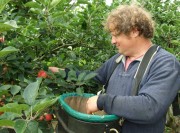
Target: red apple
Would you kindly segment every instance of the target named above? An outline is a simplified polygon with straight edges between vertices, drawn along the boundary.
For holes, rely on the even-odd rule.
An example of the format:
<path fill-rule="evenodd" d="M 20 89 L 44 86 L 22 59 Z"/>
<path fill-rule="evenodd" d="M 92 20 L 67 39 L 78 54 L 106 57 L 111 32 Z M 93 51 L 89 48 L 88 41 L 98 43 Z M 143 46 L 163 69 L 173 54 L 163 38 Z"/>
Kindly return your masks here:
<path fill-rule="evenodd" d="M 4 36 L 2 37 L 0 37 L 0 42 L 3 43 L 4 41 Z"/>
<path fill-rule="evenodd" d="M 1 101 L 0 104 L 0 106 L 4 106 L 4 102 Z"/>
<path fill-rule="evenodd" d="M 0 116 L 1 115 L 5 112 L 0 112 Z"/>
<path fill-rule="evenodd" d="M 38 73 L 38 77 L 46 78 L 47 77 L 47 73 L 43 70 L 40 70 Z"/>
<path fill-rule="evenodd" d="M 53 117 L 52 118 L 52 114 L 46 114 L 45 117 L 46 122 L 47 121 L 51 121 Z"/>
<path fill-rule="evenodd" d="M 45 120 L 44 119 L 44 116 L 42 116 L 44 115 L 40 116 L 38 120 L 41 121 Z"/>

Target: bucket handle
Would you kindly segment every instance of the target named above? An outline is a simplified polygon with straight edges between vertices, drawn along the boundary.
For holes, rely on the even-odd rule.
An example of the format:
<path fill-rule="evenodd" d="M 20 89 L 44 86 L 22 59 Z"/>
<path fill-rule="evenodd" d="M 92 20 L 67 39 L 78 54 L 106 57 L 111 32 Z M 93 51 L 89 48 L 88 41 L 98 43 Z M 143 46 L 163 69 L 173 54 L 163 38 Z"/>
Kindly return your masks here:
<path fill-rule="evenodd" d="M 111 127 L 110 132 L 113 131 L 116 133 L 120 133 L 116 130 L 118 129 L 112 128 Z"/>

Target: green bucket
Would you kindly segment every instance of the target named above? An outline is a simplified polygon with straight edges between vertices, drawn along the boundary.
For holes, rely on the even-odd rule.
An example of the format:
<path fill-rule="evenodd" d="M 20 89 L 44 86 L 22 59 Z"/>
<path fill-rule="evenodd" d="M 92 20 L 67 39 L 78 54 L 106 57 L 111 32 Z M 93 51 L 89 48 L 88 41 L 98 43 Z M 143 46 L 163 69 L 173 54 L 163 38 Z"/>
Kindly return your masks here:
<path fill-rule="evenodd" d="M 62 107 L 67 113 L 73 117 L 74 117 L 81 120 L 91 122 L 106 122 L 113 121 L 119 119 L 116 115 L 107 115 L 109 114 L 103 115 L 94 115 L 82 113 L 75 110 L 70 107 L 64 100 L 65 98 L 75 96 L 80 96 L 88 98 L 94 96 L 94 94 L 85 93 L 82 95 L 80 95 L 76 93 L 66 93 L 62 95 L 59 98 L 59 102 Z"/>
<path fill-rule="evenodd" d="M 83 104 L 79 104 L 79 106 L 83 107 L 85 110 L 86 103 L 89 97 L 91 97 L 95 95 L 93 94 L 85 93 L 82 95 L 80 95 L 76 93 L 65 93 L 61 95 L 58 100 L 59 104 L 59 108 L 60 109 L 56 110 L 56 114 L 58 122 L 58 127 L 57 125 L 56 132 L 59 133 L 81 133 L 79 132 L 87 133 L 91 133 L 96 132 L 101 133 L 110 133 L 115 131 L 115 133 L 120 133 L 121 128 L 119 124 L 119 119 L 116 115 L 102 114 L 91 114 L 83 113 L 87 111 L 86 110 L 83 112 L 80 111 L 71 106 L 72 104 L 75 106 L 77 105 L 75 104 L 80 102 L 79 101 L 81 102 L 81 98 L 78 102 L 76 100 L 77 97 L 83 98 L 82 101 Z M 70 100 L 68 101 L 67 99 L 69 98 Z"/>

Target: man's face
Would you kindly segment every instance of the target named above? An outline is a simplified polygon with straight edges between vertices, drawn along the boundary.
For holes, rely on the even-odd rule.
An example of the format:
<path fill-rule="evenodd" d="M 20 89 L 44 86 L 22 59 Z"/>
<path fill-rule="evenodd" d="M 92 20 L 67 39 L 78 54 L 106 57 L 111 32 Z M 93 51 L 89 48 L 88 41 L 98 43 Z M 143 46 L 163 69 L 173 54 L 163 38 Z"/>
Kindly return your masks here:
<path fill-rule="evenodd" d="M 134 40 L 130 35 L 126 35 L 122 33 L 118 35 L 117 35 L 113 32 L 111 32 L 112 40 L 111 38 L 111 42 L 114 46 L 115 45 L 119 52 L 120 53 L 126 56 L 130 56 L 131 54 L 132 49 L 133 51 L 134 44 Z"/>
<path fill-rule="evenodd" d="M 115 45 L 117 48 L 119 52 L 120 53 L 126 56 L 131 56 L 135 53 L 137 49 L 137 44 L 136 46 L 139 36 L 139 30 L 138 32 L 135 28 L 135 30 L 133 30 L 127 35 L 123 33 L 119 34 L 118 35 L 116 31 L 112 31 L 111 34 L 112 38 L 111 39 L 111 43 Z"/>

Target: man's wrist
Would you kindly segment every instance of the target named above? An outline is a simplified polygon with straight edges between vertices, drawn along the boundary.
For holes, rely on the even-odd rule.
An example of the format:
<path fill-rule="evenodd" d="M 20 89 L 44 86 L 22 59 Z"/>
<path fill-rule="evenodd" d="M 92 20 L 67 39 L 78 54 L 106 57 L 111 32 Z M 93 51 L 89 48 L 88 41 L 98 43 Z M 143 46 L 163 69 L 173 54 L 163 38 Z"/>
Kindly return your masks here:
<path fill-rule="evenodd" d="M 98 97 L 97 102 L 97 106 L 99 110 L 103 110 L 105 100 L 106 96 L 106 94 L 100 94 Z"/>

